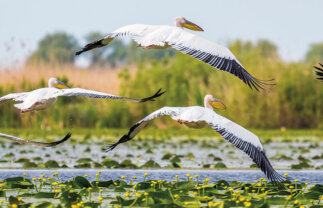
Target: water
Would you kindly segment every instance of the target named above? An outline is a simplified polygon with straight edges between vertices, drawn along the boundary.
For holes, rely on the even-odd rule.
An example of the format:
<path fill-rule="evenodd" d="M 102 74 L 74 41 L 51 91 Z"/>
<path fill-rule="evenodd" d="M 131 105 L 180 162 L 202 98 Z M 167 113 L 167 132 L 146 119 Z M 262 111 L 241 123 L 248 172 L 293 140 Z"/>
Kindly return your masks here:
<path fill-rule="evenodd" d="M 136 181 L 143 181 L 144 173 L 148 172 L 147 180 L 165 180 L 170 182 L 173 179 L 175 179 L 175 175 L 179 175 L 179 180 L 187 180 L 186 174 L 189 173 L 193 177 L 198 173 L 200 181 L 201 181 L 208 177 L 212 183 L 220 180 L 248 182 L 254 182 L 265 175 L 261 171 L 253 170 L 180 170 L 170 169 L 156 170 L 148 169 L 150 170 L 139 169 L 141 170 L 133 169 L 107 169 L 102 171 L 100 178 L 100 180 L 114 180 L 121 179 L 121 176 L 125 176 L 126 181 L 132 180 L 133 176 L 137 176 Z M 52 177 L 52 173 L 58 172 L 61 180 L 65 181 L 70 180 L 76 176 L 83 176 L 87 174 L 90 181 L 94 180 L 99 169 L 62 169 L 40 170 L 5 169 L 0 169 L 0 180 L 11 177 L 23 176 L 23 173 L 27 173 L 27 178 L 38 177 L 43 173 L 47 177 Z M 287 170 L 289 171 L 277 171 L 281 174 L 288 173 L 291 179 L 297 179 L 301 182 L 307 182 L 310 184 L 323 184 L 323 171 L 319 170 L 293 171 Z"/>

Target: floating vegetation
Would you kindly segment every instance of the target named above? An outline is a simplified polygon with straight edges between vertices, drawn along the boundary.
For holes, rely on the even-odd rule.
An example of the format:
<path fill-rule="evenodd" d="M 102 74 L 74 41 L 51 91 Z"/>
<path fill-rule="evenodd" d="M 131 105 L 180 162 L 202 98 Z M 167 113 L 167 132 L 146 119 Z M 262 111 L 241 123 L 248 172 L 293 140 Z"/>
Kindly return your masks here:
<path fill-rule="evenodd" d="M 165 168 L 190 168 L 199 169 L 203 168 L 220 169 L 249 169 L 250 167 L 258 169 L 253 163 L 251 159 L 233 145 L 217 137 L 204 137 L 196 139 L 188 136 L 184 136 L 176 138 L 170 138 L 165 136 L 159 137 L 153 137 L 142 137 L 121 145 L 112 153 L 107 153 L 101 148 L 110 141 L 102 141 L 98 138 L 87 138 L 90 140 L 80 144 L 74 144 L 72 140 L 57 147 L 53 147 L 50 149 L 38 148 L 36 152 L 34 147 L 24 146 L 7 143 L 0 145 L 0 168 L 31 168 L 35 169 L 52 168 L 107 168 L 111 169 L 126 168 L 134 169 Z M 292 142 L 268 137 L 266 140 L 272 140 L 263 146 L 274 167 L 278 169 L 316 169 L 318 170 L 323 169 L 322 144 L 321 139 L 317 137 L 318 145 L 310 145 L 313 143 L 304 141 Z M 300 145 L 302 150 L 307 150 L 303 155 L 299 149 Z"/>
<path fill-rule="evenodd" d="M 263 178 L 259 179 L 253 183 L 245 183 L 237 181 L 228 182 L 222 179 L 211 184 L 209 178 L 201 179 L 198 174 L 193 176 L 186 174 L 186 180 L 179 180 L 178 174 L 168 181 L 156 179 L 154 180 L 146 180 L 149 173 L 144 173 L 144 177 L 143 181 L 137 181 L 137 177 L 127 178 L 123 175 L 117 180 L 100 180 L 101 171 L 98 171 L 94 181 L 88 181 L 88 175 L 74 177 L 73 180 L 66 181 L 62 181 L 58 172 L 54 173 L 48 177 L 43 174 L 36 178 L 28 179 L 26 174 L 20 177 L 8 178 L 0 182 L 0 207 L 268 207 L 272 205 L 286 207 L 321 207 L 323 200 L 323 185 L 317 184 L 300 183 L 297 179 L 277 184 L 272 183 Z"/>

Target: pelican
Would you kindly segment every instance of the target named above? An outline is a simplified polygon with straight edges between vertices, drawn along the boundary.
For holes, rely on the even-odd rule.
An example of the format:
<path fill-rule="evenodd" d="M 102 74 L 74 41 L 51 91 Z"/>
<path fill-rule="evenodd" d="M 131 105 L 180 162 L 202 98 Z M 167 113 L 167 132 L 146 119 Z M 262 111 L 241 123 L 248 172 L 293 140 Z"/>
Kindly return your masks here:
<path fill-rule="evenodd" d="M 209 126 L 219 133 L 224 138 L 248 155 L 265 174 L 268 178 L 274 182 L 282 181 L 284 178 L 274 170 L 268 159 L 260 142 L 258 137 L 254 134 L 237 124 L 226 118 L 219 115 L 213 111 L 213 108 L 220 109 L 226 109 L 225 105 L 211 95 L 206 95 L 204 99 L 204 107 L 199 106 L 181 107 L 164 107 L 152 113 L 141 120 L 131 127 L 128 133 L 123 136 L 119 141 L 104 148 L 107 152 L 112 150 L 121 143 L 127 142 L 136 136 L 148 123 L 151 120 L 164 115 L 170 115 L 172 119 L 191 128 L 201 128 Z"/>
<path fill-rule="evenodd" d="M 318 77 L 316 78 L 322 81 L 323 81 L 323 64 L 319 63 L 320 67 L 320 68 L 316 66 L 313 67 L 315 68 L 319 71 L 314 71 L 314 72 Z"/>
<path fill-rule="evenodd" d="M 55 146 L 66 141 L 71 137 L 71 133 L 69 133 L 61 140 L 53 142 L 48 143 L 44 142 L 40 142 L 27 140 L 20 138 L 5 134 L 0 133 L 0 137 L 6 139 L 7 139 L 20 144 L 34 145 L 38 146 L 47 147 Z"/>
<path fill-rule="evenodd" d="M 96 91 L 79 88 L 71 88 L 67 85 L 56 78 L 50 78 L 48 82 L 48 88 L 42 88 L 29 92 L 13 93 L 0 97 L 0 103 L 7 102 L 5 101 L 13 100 L 18 103 L 13 106 L 19 109 L 21 113 L 37 110 L 43 110 L 48 108 L 52 106 L 56 101 L 58 96 L 77 96 L 93 98 L 102 98 L 113 99 L 128 100 L 136 102 L 140 102 L 153 101 L 157 97 L 161 96 L 164 92 L 159 92 L 162 90 L 157 91 L 153 96 L 141 99 L 136 99 L 125 97 L 123 97 Z"/>
<path fill-rule="evenodd" d="M 173 48 L 185 54 L 187 54 L 223 71 L 228 72 L 236 76 L 249 86 L 252 89 L 264 89 L 264 85 L 269 84 L 264 81 L 256 78 L 249 74 L 229 49 L 190 33 L 183 30 L 185 28 L 196 31 L 204 31 L 201 27 L 187 20 L 183 17 L 177 17 L 175 20 L 175 26 L 161 25 L 148 25 L 140 24 L 128 25 L 120 28 L 100 39 L 88 44 L 79 51 L 75 52 L 77 56 L 84 52 L 92 49 L 102 47 L 107 45 L 115 38 L 121 36 L 126 36 L 130 35 L 137 43 L 145 49 L 158 49 Z"/>

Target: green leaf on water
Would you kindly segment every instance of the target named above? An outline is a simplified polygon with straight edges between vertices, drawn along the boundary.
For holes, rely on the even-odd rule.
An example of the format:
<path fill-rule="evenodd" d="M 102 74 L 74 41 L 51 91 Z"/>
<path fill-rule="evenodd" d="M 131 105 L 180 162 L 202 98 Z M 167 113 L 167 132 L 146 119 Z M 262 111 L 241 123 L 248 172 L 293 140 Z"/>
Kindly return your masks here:
<path fill-rule="evenodd" d="M 115 183 L 111 180 L 107 180 L 105 181 L 99 181 L 97 185 L 99 187 L 107 187 L 107 188 L 111 185 Z M 94 180 L 92 183 L 93 186 L 97 184 L 96 183 Z"/>
<path fill-rule="evenodd" d="M 90 158 L 81 158 L 77 160 L 76 163 L 91 163 L 94 161 Z"/>
<path fill-rule="evenodd" d="M 30 160 L 25 158 L 21 158 L 17 160 L 16 159 L 15 163 L 23 163 L 31 161 Z"/>
<path fill-rule="evenodd" d="M 50 160 L 46 162 L 45 165 L 46 168 L 59 168 L 60 167 L 58 163 L 59 162 L 57 162 L 53 160 Z"/>
<path fill-rule="evenodd" d="M 10 178 L 7 178 L 3 181 L 6 183 L 17 182 L 24 181 L 24 178 L 22 177 L 14 177 Z M 30 182 L 27 178 L 26 180 Z"/>
<path fill-rule="evenodd" d="M 217 163 L 214 165 L 214 168 L 227 168 L 225 164 L 221 162 Z"/>
<path fill-rule="evenodd" d="M 83 204 L 83 207 L 96 208 L 98 208 L 100 205 L 100 203 L 94 202 L 87 202 Z"/>
<path fill-rule="evenodd" d="M 64 192 L 61 195 L 60 201 L 66 206 L 64 207 L 71 207 L 72 204 L 75 204 L 81 201 L 82 199 L 81 195 L 75 190 L 68 190 Z"/>
<path fill-rule="evenodd" d="M 57 194 L 53 192 L 39 192 L 37 193 L 36 193 L 34 197 L 37 198 L 55 198 L 53 197 Z"/>
<path fill-rule="evenodd" d="M 176 155 L 177 156 L 175 156 L 169 161 L 172 163 L 180 163 L 181 161 L 180 157 Z"/>
<path fill-rule="evenodd" d="M 25 163 L 24 161 L 23 168 L 35 168 L 39 166 L 36 164 L 36 163 L 28 161 L 26 161 Z"/>
<path fill-rule="evenodd" d="M 292 164 L 291 167 L 293 169 L 301 169 L 310 168 L 313 166 L 311 165 L 306 162 L 301 162 L 298 164 Z"/>
<path fill-rule="evenodd" d="M 152 160 L 147 161 L 143 166 L 142 164 L 141 168 L 160 168 L 160 165 L 156 162 Z"/>
<path fill-rule="evenodd" d="M 109 159 L 106 159 L 102 161 L 102 164 L 107 168 L 116 168 L 120 165 L 119 164 L 117 161 Z"/>
<path fill-rule="evenodd" d="M 91 168 L 91 164 L 89 163 L 84 163 L 80 164 L 74 165 L 74 168 Z"/>
<path fill-rule="evenodd" d="M 186 181 L 182 182 L 178 182 L 174 184 L 173 185 L 175 189 L 185 190 L 189 190 L 195 187 L 196 182 L 190 181 Z"/>
<path fill-rule="evenodd" d="M 87 188 L 92 187 L 89 181 L 85 178 L 81 176 L 77 176 L 76 178 L 75 176 L 74 182 L 73 180 L 75 186 L 82 189 L 83 187 Z"/>
<path fill-rule="evenodd" d="M 131 160 L 127 159 L 123 161 L 119 164 L 120 169 L 121 168 L 136 168 L 138 167 L 134 164 L 132 164 Z"/>
<path fill-rule="evenodd" d="M 166 153 L 161 159 L 164 160 L 168 160 L 175 154 L 170 153 Z"/>
<path fill-rule="evenodd" d="M 116 187 L 114 190 L 114 192 L 126 192 L 126 189 L 121 187 Z"/>
<path fill-rule="evenodd" d="M 34 208 L 53 208 L 56 206 L 50 202 L 46 202 L 42 201 L 44 202 L 37 202 L 34 204 L 33 205 Z"/>

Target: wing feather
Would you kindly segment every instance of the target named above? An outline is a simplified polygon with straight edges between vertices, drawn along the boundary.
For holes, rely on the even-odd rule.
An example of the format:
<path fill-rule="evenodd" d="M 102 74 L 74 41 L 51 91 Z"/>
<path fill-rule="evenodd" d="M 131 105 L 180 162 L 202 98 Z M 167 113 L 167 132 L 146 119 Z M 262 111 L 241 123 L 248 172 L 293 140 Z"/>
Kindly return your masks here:
<path fill-rule="evenodd" d="M 319 77 L 316 78 L 322 81 L 323 81 L 323 64 L 319 63 L 320 67 L 315 66 L 313 67 L 317 69 L 318 70 L 313 72 Z"/>
<path fill-rule="evenodd" d="M 131 127 L 127 134 L 120 138 L 119 141 L 106 147 L 105 148 L 106 152 L 113 150 L 115 147 L 121 143 L 127 142 L 128 141 L 135 137 L 140 131 L 148 125 L 149 121 L 150 121 L 158 117 L 166 115 L 176 116 L 181 113 L 184 108 L 180 107 L 164 107 L 152 113 L 141 120 Z"/>
<path fill-rule="evenodd" d="M 78 96 L 92 98 L 102 98 L 111 99 L 128 100 L 136 102 L 141 102 L 152 101 L 157 97 L 161 96 L 161 95 L 166 92 L 161 92 L 161 88 L 152 96 L 145 98 L 138 99 L 126 97 L 119 96 L 105 93 L 96 91 L 79 88 L 71 88 L 67 89 L 53 89 L 47 96 L 40 99 L 47 99 L 54 98 L 60 96 L 69 96 L 67 97 L 74 96 Z"/>
<path fill-rule="evenodd" d="M 212 113 L 208 113 L 201 118 L 207 123 L 224 138 L 241 150 L 247 154 L 265 174 L 271 181 L 276 182 L 283 181 L 285 178 L 275 171 L 266 155 L 264 150 L 260 142 L 258 137 L 256 135 L 237 124 L 219 115 L 212 111 Z"/>
<path fill-rule="evenodd" d="M 29 92 L 23 92 L 21 93 L 11 93 L 6 95 L 2 97 L 0 97 L 0 103 L 3 103 L 8 101 L 13 100 L 17 102 L 23 102 L 26 97 L 27 97 L 28 93 Z"/>
<path fill-rule="evenodd" d="M 267 81 L 257 79 L 248 73 L 229 49 L 208 40 L 187 32 L 180 28 L 172 26 L 162 25 L 156 26 L 150 25 L 137 24 L 125 26 L 109 34 L 103 38 L 88 44 L 75 54 L 78 55 L 89 50 L 107 45 L 116 37 L 125 36 L 130 35 L 137 42 L 143 46 L 148 46 L 153 45 L 165 47 L 165 46 L 169 46 L 185 54 L 187 54 L 212 66 L 226 72 L 233 74 L 245 83 L 252 89 L 264 89 L 265 85 L 268 85 Z"/>
<path fill-rule="evenodd" d="M 58 141 L 48 143 L 44 142 L 40 142 L 27 140 L 20 138 L 5 134 L 0 133 L 0 137 L 6 139 L 7 139 L 14 142 L 21 144 L 33 145 L 45 147 L 55 146 L 66 141 L 71 137 L 71 133 L 69 133 L 62 139 Z"/>
<path fill-rule="evenodd" d="M 141 24 L 135 24 L 133 25 L 128 25 L 120 28 L 100 39 L 92 42 L 84 46 L 81 50 L 76 52 L 76 55 L 80 55 L 82 53 L 92 49 L 102 47 L 108 45 L 114 38 L 124 36 L 131 36 L 138 42 L 141 36 L 142 36 L 152 28 L 153 26 Z"/>

